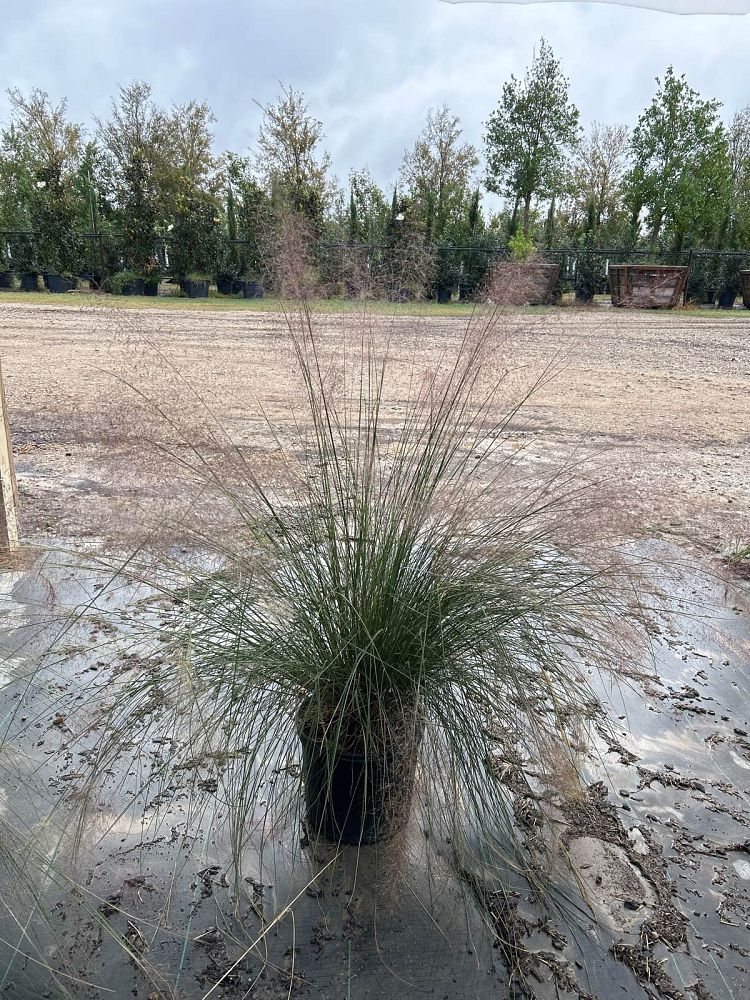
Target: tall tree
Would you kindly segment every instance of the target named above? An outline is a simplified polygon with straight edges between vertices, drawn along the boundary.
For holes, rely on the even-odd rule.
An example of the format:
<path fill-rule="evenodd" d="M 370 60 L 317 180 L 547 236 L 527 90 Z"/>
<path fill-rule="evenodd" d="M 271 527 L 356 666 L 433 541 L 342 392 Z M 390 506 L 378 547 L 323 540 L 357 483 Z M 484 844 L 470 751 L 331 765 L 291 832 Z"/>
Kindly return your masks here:
<path fill-rule="evenodd" d="M 321 232 L 324 211 L 331 194 L 331 187 L 328 176 L 330 156 L 320 148 L 323 138 L 323 124 L 310 114 L 303 93 L 290 87 L 283 88 L 275 103 L 262 106 L 263 116 L 258 139 L 257 169 L 277 201 L 287 205 L 304 215 L 314 232 Z"/>
<path fill-rule="evenodd" d="M 153 103 L 151 87 L 146 83 L 136 81 L 120 88 L 118 98 L 112 101 L 110 115 L 106 120 L 96 119 L 96 137 L 103 151 L 115 203 L 125 235 L 125 266 L 138 273 L 147 274 L 156 269 L 156 240 L 158 229 L 166 226 L 166 219 L 171 214 L 166 192 L 170 185 L 168 178 L 171 167 L 167 138 L 167 114 Z"/>
<path fill-rule="evenodd" d="M 625 126 L 602 124 L 594 121 L 588 133 L 574 148 L 570 162 L 566 188 L 566 193 L 570 204 L 572 228 L 578 233 L 583 228 L 593 233 L 600 233 L 604 242 L 614 240 L 618 228 L 625 222 L 625 190 L 624 181 L 628 166 L 629 132 Z M 593 209 L 593 230 L 589 224 L 589 210 Z"/>
<path fill-rule="evenodd" d="M 650 104 L 641 115 L 632 135 L 631 148 L 632 167 L 627 178 L 629 200 L 634 215 L 645 216 L 651 247 L 655 250 L 663 234 L 668 234 L 677 246 L 688 240 L 713 243 L 717 229 L 727 214 L 730 194 L 729 149 L 726 131 L 719 117 L 720 102 L 704 99 L 688 84 L 684 75 L 678 76 L 670 65 L 663 79 L 657 78 L 657 91 Z"/>
<path fill-rule="evenodd" d="M 488 167 L 486 184 L 489 190 L 515 199 L 522 207 L 522 222 L 524 234 L 529 235 L 532 199 L 550 197 L 555 194 L 560 182 L 560 164 L 563 151 L 575 141 L 578 133 L 579 112 L 569 99 L 569 84 L 549 44 L 543 38 L 537 52 L 522 81 L 513 76 L 504 85 L 499 104 L 486 123 L 485 141 Z"/>
<path fill-rule="evenodd" d="M 165 140 L 169 153 L 170 168 L 167 177 L 174 187 L 174 197 L 179 198 L 193 198 L 216 197 L 221 186 L 220 161 L 213 153 L 214 134 L 211 127 L 216 120 L 208 103 L 192 100 L 180 105 L 175 105 L 167 117 L 165 125 Z"/>
<path fill-rule="evenodd" d="M 382 242 L 389 219 L 389 205 L 383 192 L 372 177 L 367 168 L 350 171 L 349 182 L 352 199 L 355 207 L 359 237 L 364 243 L 375 244 Z"/>
<path fill-rule="evenodd" d="M 226 188 L 233 193 L 233 206 L 236 219 L 237 238 L 243 241 L 240 248 L 239 257 L 241 273 L 255 279 L 262 277 L 264 255 L 271 225 L 271 209 L 270 200 L 256 176 L 251 159 L 229 152 L 224 155 L 224 179 Z"/>
<path fill-rule="evenodd" d="M 38 266 L 65 274 L 74 274 L 80 265 L 80 250 L 75 231 L 82 214 L 82 205 L 77 180 L 83 149 L 81 126 L 69 120 L 66 99 L 54 104 L 46 92 L 36 89 L 25 95 L 17 88 L 8 91 L 11 108 L 11 123 L 3 134 L 3 150 L 16 164 L 16 174 L 25 172 L 34 183 L 22 186 L 28 199 L 27 209 L 29 224 L 36 233 Z"/>
<path fill-rule="evenodd" d="M 731 203 L 733 238 L 735 245 L 746 246 L 750 243 L 750 105 L 735 114 L 729 131 L 729 159 L 731 178 Z"/>
<path fill-rule="evenodd" d="M 430 216 L 428 229 L 432 238 L 439 238 L 446 226 L 464 217 L 472 194 L 475 173 L 480 160 L 472 144 L 460 142 L 462 133 L 458 118 L 445 105 L 428 111 L 426 122 L 413 147 L 405 153 L 400 170 L 400 183 L 426 221 Z"/>

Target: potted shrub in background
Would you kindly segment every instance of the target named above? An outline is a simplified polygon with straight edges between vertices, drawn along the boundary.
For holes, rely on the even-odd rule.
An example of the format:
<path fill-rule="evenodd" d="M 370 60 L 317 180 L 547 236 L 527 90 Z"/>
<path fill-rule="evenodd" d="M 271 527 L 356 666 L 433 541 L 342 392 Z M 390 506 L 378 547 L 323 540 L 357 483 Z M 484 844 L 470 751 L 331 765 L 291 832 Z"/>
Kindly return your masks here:
<path fill-rule="evenodd" d="M 543 305 L 552 303 L 560 271 L 559 264 L 547 263 L 538 258 L 536 248 L 532 240 L 520 230 L 507 241 L 512 260 L 495 264 L 492 268 L 488 278 L 487 293 L 492 302 L 505 305 Z"/>
<path fill-rule="evenodd" d="M 241 290 L 240 271 L 237 260 L 236 247 L 230 244 L 226 244 L 221 248 L 218 265 L 215 276 L 217 291 L 223 295 L 230 295 L 235 294 Z"/>
<path fill-rule="evenodd" d="M 10 289 L 14 287 L 14 273 L 11 264 L 11 259 L 7 243 L 3 240 L 0 244 L 0 288 Z"/>
<path fill-rule="evenodd" d="M 718 308 L 725 309 L 732 309 L 740 289 L 740 271 L 741 257 L 729 255 L 722 259 L 718 269 L 718 286 L 719 290 L 718 301 Z"/>
<path fill-rule="evenodd" d="M 57 293 L 68 292 L 75 287 L 82 262 L 81 251 L 75 228 L 77 212 L 70 188 L 54 169 L 39 171 L 37 175 L 36 195 L 32 203 L 31 219 L 36 235 L 39 257 L 44 269 L 45 284 L 50 292 Z"/>
<path fill-rule="evenodd" d="M 591 303 L 596 295 L 602 290 L 602 286 L 606 287 L 606 279 L 605 270 L 601 255 L 594 252 L 594 242 L 591 234 L 587 234 L 581 241 L 579 250 L 575 258 L 574 292 L 576 300 L 583 303 Z"/>
<path fill-rule="evenodd" d="M 750 308 L 750 270 L 744 269 L 739 272 L 740 290 L 742 297 L 744 308 Z"/>
<path fill-rule="evenodd" d="M 252 272 L 241 280 L 241 288 L 242 294 L 245 299 L 252 299 L 263 298 L 265 291 L 264 286 L 258 275 L 253 276 Z"/>
<path fill-rule="evenodd" d="M 191 470 L 214 487 L 239 521 L 235 535 L 220 534 L 220 569 L 168 565 L 146 575 L 157 589 L 159 614 L 142 626 L 158 654 L 119 686 L 97 765 L 105 769 L 122 744 L 144 739 L 148 726 L 166 723 L 150 709 L 156 699 L 175 713 L 168 764 L 160 772 L 164 785 L 190 761 L 222 758 L 222 801 L 230 812 L 236 862 L 251 828 L 274 829 L 300 801 L 308 835 L 356 845 L 389 839 L 405 826 L 414 793 L 437 827 L 447 829 L 458 851 L 467 827 L 495 845 L 504 832 L 512 838 L 513 820 L 493 763 L 498 741 L 538 761 L 572 753 L 565 732 L 576 732 L 589 691 L 587 669 L 615 667 L 620 655 L 633 655 L 624 635 L 637 612 L 617 588 L 618 559 L 613 551 L 594 559 L 584 495 L 560 470 L 531 490 L 527 472 L 516 482 L 513 460 L 488 461 L 518 408 L 503 399 L 504 379 L 494 368 L 496 310 L 473 320 L 461 344 L 421 380 L 394 424 L 386 409 L 393 361 L 363 330 L 355 334 L 362 351 L 335 360 L 314 331 L 309 311 L 289 319 L 291 343 L 307 399 L 299 437 L 288 445 L 273 427 L 289 478 L 267 490 L 253 469 L 240 486 L 218 480 L 196 454 Z"/>
<path fill-rule="evenodd" d="M 28 232 L 15 235 L 11 245 L 11 252 L 14 269 L 19 275 L 21 291 L 39 291 L 39 271 L 37 243 L 35 234 Z"/>
<path fill-rule="evenodd" d="M 692 260 L 687 287 L 688 299 L 701 305 L 714 306 L 717 299 L 718 278 L 716 264 L 713 258 L 703 253 L 695 252 Z"/>
<path fill-rule="evenodd" d="M 207 297 L 211 278 L 221 257 L 223 248 L 216 208 L 212 200 L 205 196 L 194 195 L 183 200 L 169 234 L 168 255 L 173 275 L 179 280 L 182 291 L 189 297 Z"/>
<path fill-rule="evenodd" d="M 112 293 L 116 295 L 131 296 L 141 296 L 145 294 L 145 280 L 138 273 L 131 271 L 120 271 L 112 276 L 109 280 L 109 287 Z"/>

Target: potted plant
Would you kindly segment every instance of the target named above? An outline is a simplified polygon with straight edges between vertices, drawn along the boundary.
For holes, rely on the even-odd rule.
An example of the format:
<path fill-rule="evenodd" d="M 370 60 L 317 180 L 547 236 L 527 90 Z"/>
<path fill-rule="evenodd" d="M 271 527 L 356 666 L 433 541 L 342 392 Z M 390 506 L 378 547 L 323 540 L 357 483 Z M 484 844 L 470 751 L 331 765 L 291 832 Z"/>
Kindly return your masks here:
<path fill-rule="evenodd" d="M 289 320 L 291 345 L 306 396 L 304 426 L 290 448 L 288 496 L 277 480 L 269 491 L 256 474 L 244 475 L 241 493 L 204 470 L 203 482 L 217 488 L 245 528 L 217 540 L 222 557 L 219 569 L 188 564 L 159 566 L 155 580 L 159 613 L 141 620 L 145 636 L 156 643 L 150 665 L 123 678 L 110 702 L 116 723 L 104 727 L 111 741 L 96 753 L 100 768 L 154 726 L 166 725 L 155 704 L 175 712 L 168 763 L 159 771 L 165 784 L 198 762 L 221 761 L 222 805 L 230 811 L 237 859 L 251 828 L 272 828 L 300 802 L 307 835 L 356 845 L 389 839 L 405 827 L 415 793 L 435 824 L 446 826 L 458 842 L 467 824 L 493 841 L 514 828 L 494 758 L 500 750 L 541 761 L 572 752 L 563 732 L 575 731 L 588 695 L 587 670 L 613 667 L 628 648 L 622 623 L 629 621 L 628 588 L 618 591 L 615 553 L 589 564 L 593 541 L 584 497 L 555 473 L 530 490 L 527 469 L 515 489 L 511 464 L 501 474 L 489 460 L 517 409 L 502 407 L 503 374 L 494 374 L 495 318 L 476 319 L 457 351 L 424 379 L 395 426 L 384 414 L 392 363 L 375 340 L 333 364 L 305 308 L 299 324 Z M 564 531 L 567 510 L 578 534 Z"/>
<path fill-rule="evenodd" d="M 250 275 L 241 279 L 241 288 L 242 294 L 245 299 L 252 299 L 263 298 L 265 291 L 264 286 L 258 275 L 253 275 L 251 271 Z"/>
<path fill-rule="evenodd" d="M 109 286 L 112 293 L 116 295 L 131 296 L 141 296 L 145 294 L 145 279 L 136 272 L 124 270 L 113 275 L 109 280 Z"/>
<path fill-rule="evenodd" d="M 602 286 L 606 287 L 606 278 L 601 257 L 594 252 L 593 237 L 588 233 L 581 242 L 579 251 L 576 255 L 575 260 L 574 290 L 576 300 L 583 303 L 591 303 L 597 293 L 601 290 Z"/>
<path fill-rule="evenodd" d="M 742 297 L 744 308 L 750 308 L 750 270 L 744 269 L 739 272 L 740 290 Z"/>
<path fill-rule="evenodd" d="M 24 232 L 14 236 L 11 246 L 11 254 L 14 270 L 19 274 L 21 291 L 38 291 L 39 281 L 39 273 L 37 241 L 34 233 Z"/>
<path fill-rule="evenodd" d="M 222 249 L 217 270 L 215 276 L 216 286 L 219 294 L 226 295 L 236 294 L 242 288 L 235 246 L 227 245 Z"/>
<path fill-rule="evenodd" d="M 492 301 L 505 305 L 540 305 L 549 304 L 553 301 L 560 270 L 559 264 L 546 263 L 538 257 L 535 245 L 532 240 L 520 230 L 507 241 L 512 260 L 495 264 L 491 270 L 488 281 L 488 296 Z"/>
<path fill-rule="evenodd" d="M 61 293 L 71 291 L 76 285 L 83 258 L 82 250 L 76 231 L 76 204 L 69 177 L 62 173 L 58 163 L 38 170 L 35 194 L 31 206 L 31 221 L 36 234 L 37 249 L 44 272 L 45 285 L 50 292 Z"/>
<path fill-rule="evenodd" d="M 207 275 L 198 272 L 194 272 L 183 277 L 180 281 L 180 288 L 185 295 L 190 298 L 207 298 L 209 293 L 210 279 Z"/>
<path fill-rule="evenodd" d="M 732 309 L 740 288 L 740 275 L 739 271 L 740 259 L 732 255 L 728 255 L 722 261 L 718 272 L 719 282 L 718 309 Z"/>
<path fill-rule="evenodd" d="M 701 305 L 712 306 L 716 304 L 718 279 L 716 266 L 712 257 L 704 253 L 696 252 L 693 257 L 691 265 L 687 288 L 688 299 Z"/>
<path fill-rule="evenodd" d="M 222 258 L 222 238 L 215 206 L 207 196 L 194 195 L 183 201 L 171 227 L 169 237 L 169 262 L 174 276 L 179 280 L 182 291 L 189 297 L 207 297 L 211 275 L 217 270 L 217 264 Z"/>

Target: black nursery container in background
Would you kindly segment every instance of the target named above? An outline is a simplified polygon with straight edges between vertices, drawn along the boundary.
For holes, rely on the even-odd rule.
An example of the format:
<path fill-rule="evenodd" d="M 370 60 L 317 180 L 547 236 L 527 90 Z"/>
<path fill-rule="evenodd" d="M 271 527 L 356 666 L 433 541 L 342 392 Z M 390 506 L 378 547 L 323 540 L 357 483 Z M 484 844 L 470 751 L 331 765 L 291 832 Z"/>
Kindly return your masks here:
<path fill-rule="evenodd" d="M 45 283 L 49 292 L 58 294 L 72 291 L 75 286 L 75 281 L 71 278 L 64 277 L 58 274 L 49 274 L 45 276 Z"/>
<path fill-rule="evenodd" d="M 20 275 L 20 286 L 22 291 L 31 291 L 35 292 L 39 290 L 38 284 L 39 276 L 37 272 L 25 272 Z"/>
<path fill-rule="evenodd" d="M 207 298 L 209 289 L 209 281 L 204 279 L 188 279 L 181 280 L 180 286 L 185 295 L 190 298 Z"/>

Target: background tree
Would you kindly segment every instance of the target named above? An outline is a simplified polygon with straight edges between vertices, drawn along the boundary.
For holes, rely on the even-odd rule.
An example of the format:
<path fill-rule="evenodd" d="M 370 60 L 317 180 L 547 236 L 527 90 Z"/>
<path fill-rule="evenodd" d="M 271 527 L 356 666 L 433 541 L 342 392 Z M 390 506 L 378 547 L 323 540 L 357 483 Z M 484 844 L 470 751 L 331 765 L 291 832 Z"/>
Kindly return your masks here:
<path fill-rule="evenodd" d="M 312 233 L 318 235 L 322 232 L 324 215 L 331 193 L 328 175 L 330 156 L 321 149 L 324 125 L 310 114 L 303 93 L 286 86 L 274 104 L 261 105 L 263 116 L 258 139 L 257 169 L 277 205 L 295 210 L 303 215 Z"/>
<path fill-rule="evenodd" d="M 657 78 L 657 91 L 651 103 L 641 115 L 632 135 L 631 148 L 632 168 L 627 176 L 628 196 L 634 217 L 645 215 L 651 249 L 655 250 L 663 236 L 669 237 L 678 250 L 688 241 L 714 245 L 717 231 L 728 212 L 730 193 L 729 149 L 726 131 L 719 117 L 720 102 L 713 100 L 705 100 L 689 86 L 684 76 L 677 76 L 670 65 L 663 79 Z"/>
<path fill-rule="evenodd" d="M 167 142 L 167 114 L 152 102 L 150 85 L 142 82 L 134 82 L 121 88 L 117 100 L 113 100 L 109 118 L 105 121 L 96 118 L 96 136 L 105 157 L 105 168 L 111 184 L 112 195 L 124 236 L 124 267 L 144 276 L 153 273 L 157 267 L 157 234 L 166 229 L 169 206 L 166 192 L 169 186 L 170 157 Z"/>
<path fill-rule="evenodd" d="M 523 235 L 529 235 L 532 199 L 554 196 L 559 184 L 559 171 L 563 151 L 575 141 L 578 132 L 579 112 L 569 100 L 569 84 L 550 46 L 542 39 L 537 53 L 522 81 L 513 77 L 505 83 L 499 104 L 486 123 L 485 140 L 488 168 L 486 184 L 489 190 L 513 198 L 522 209 Z"/>
<path fill-rule="evenodd" d="M 731 181 L 731 201 L 732 231 L 731 235 L 734 246 L 743 247 L 750 245 L 750 105 L 735 114 L 729 132 L 729 162 Z"/>
<path fill-rule="evenodd" d="M 175 105 L 165 119 L 164 147 L 168 152 L 169 160 L 164 179 L 171 202 L 178 207 L 181 199 L 213 199 L 217 204 L 221 187 L 221 160 L 213 154 L 214 136 L 212 129 L 216 117 L 207 103 L 192 100 L 181 105 Z"/>
<path fill-rule="evenodd" d="M 351 199 L 354 205 L 357 222 L 357 229 L 361 242 L 372 245 L 383 241 L 390 216 L 390 209 L 386 196 L 371 176 L 369 169 L 350 170 L 349 179 Z"/>
<path fill-rule="evenodd" d="M 439 239 L 447 226 L 465 218 L 472 195 L 479 158 L 473 145 L 460 142 L 462 131 L 457 117 L 451 114 L 447 105 L 428 111 L 426 123 L 413 147 L 405 153 L 400 170 L 400 184 L 424 219 L 431 239 Z"/>
<path fill-rule="evenodd" d="M 270 198 L 257 178 L 250 158 L 237 155 L 233 153 L 226 153 L 224 159 L 225 185 L 232 190 L 237 232 L 237 238 L 243 241 L 239 254 L 240 273 L 254 280 L 259 280 L 263 274 L 263 263 L 272 229 L 272 215 Z"/>
<path fill-rule="evenodd" d="M 608 125 L 594 122 L 589 131 L 575 146 L 569 163 L 565 187 L 567 199 L 569 228 L 572 236 L 579 235 L 584 229 L 597 244 L 616 243 L 627 222 L 627 212 L 625 204 L 625 178 L 628 168 L 629 130 L 623 125 Z M 593 209 L 593 219 L 589 214 Z"/>
<path fill-rule="evenodd" d="M 17 177 L 26 174 L 30 182 L 22 186 L 27 198 L 26 214 L 31 228 L 35 233 L 36 268 L 67 275 L 77 274 L 81 261 L 81 248 L 76 233 L 76 223 L 81 213 L 81 206 L 77 196 L 76 177 L 82 153 L 82 127 L 68 120 L 66 99 L 54 104 L 45 91 L 35 89 L 27 96 L 16 88 L 8 91 L 11 108 L 11 122 L 3 137 L 3 148 L 15 162 Z"/>

